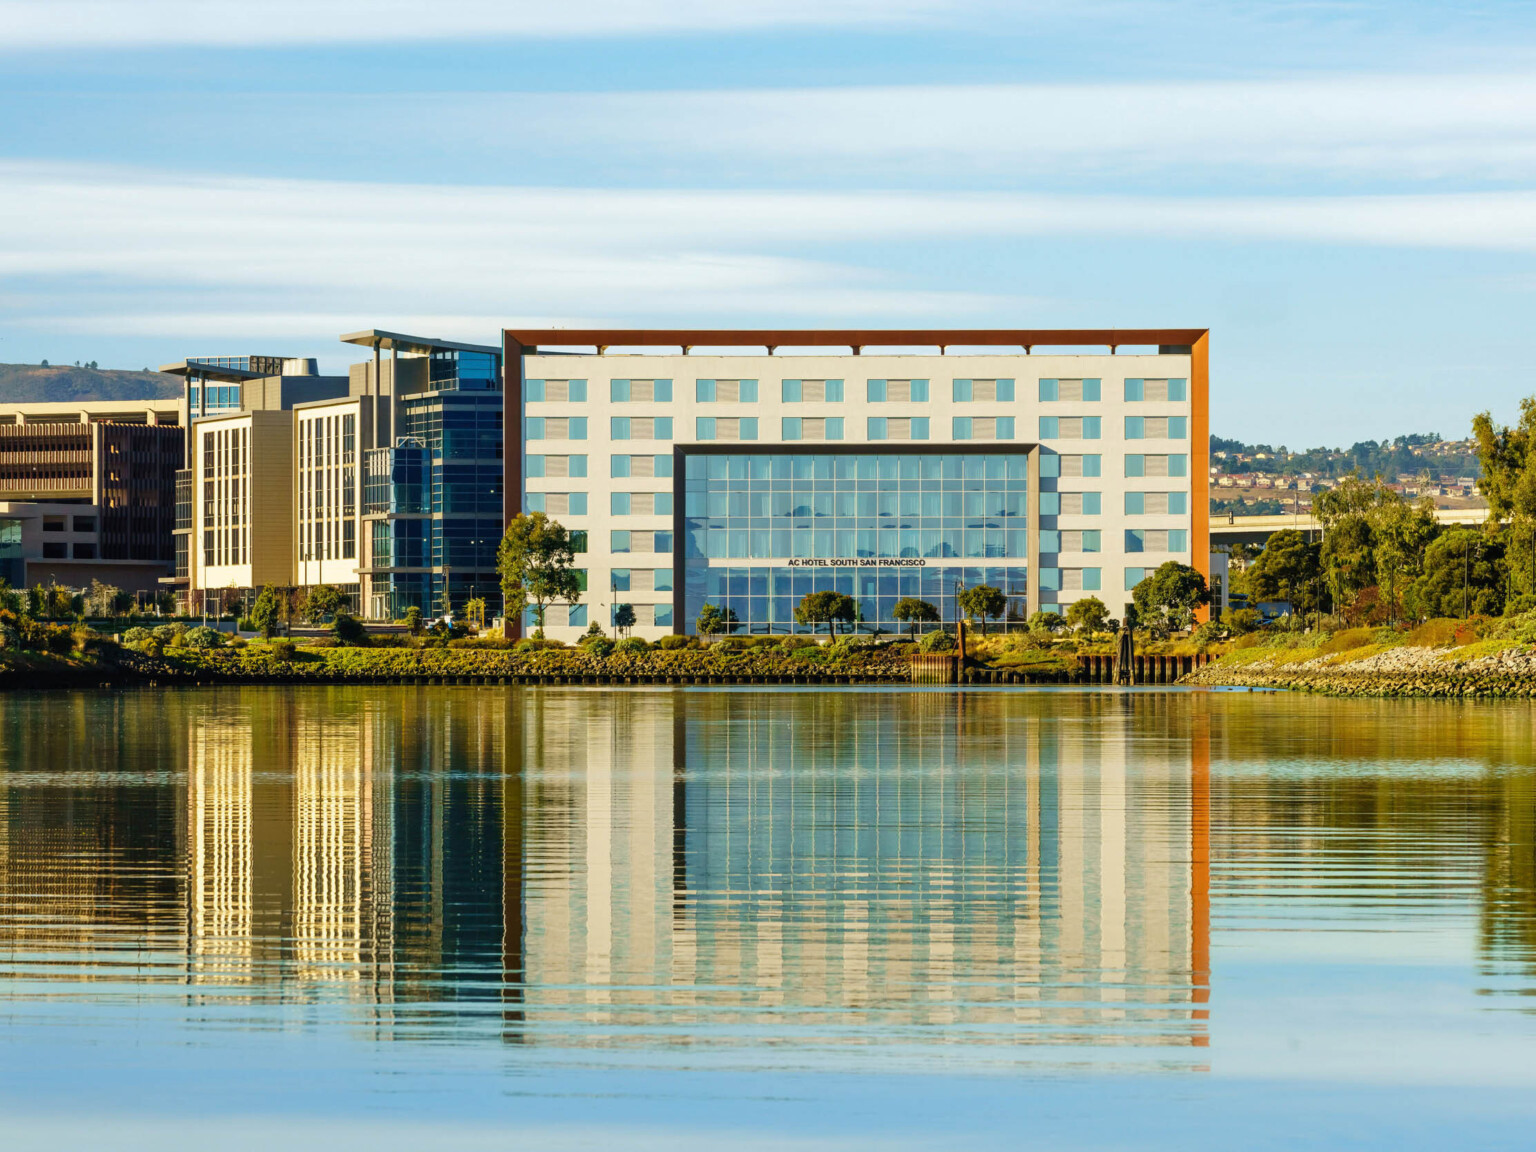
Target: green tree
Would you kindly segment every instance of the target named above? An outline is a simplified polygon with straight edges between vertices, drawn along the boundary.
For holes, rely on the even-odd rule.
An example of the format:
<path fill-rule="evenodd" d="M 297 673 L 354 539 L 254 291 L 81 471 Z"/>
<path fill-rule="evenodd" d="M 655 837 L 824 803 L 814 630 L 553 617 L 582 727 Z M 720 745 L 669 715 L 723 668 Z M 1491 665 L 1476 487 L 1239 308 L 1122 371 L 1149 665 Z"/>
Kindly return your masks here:
<path fill-rule="evenodd" d="M 632 604 L 625 603 L 616 605 L 614 611 L 614 628 L 626 634 L 636 625 L 637 617 Z"/>
<path fill-rule="evenodd" d="M 1446 532 L 1433 541 L 1426 550 L 1423 573 L 1408 590 L 1405 605 L 1410 615 L 1418 619 L 1475 615 L 1497 615 L 1502 613 L 1506 577 L 1503 546 L 1483 532 L 1467 528 L 1457 528 Z"/>
<path fill-rule="evenodd" d="M 822 623 L 827 623 L 829 635 L 835 634 L 837 622 L 853 623 L 857 616 L 857 606 L 850 596 L 833 591 L 807 593 L 794 610 L 795 619 L 799 623 L 813 626 Z"/>
<path fill-rule="evenodd" d="M 421 635 L 423 628 L 423 614 L 421 608 L 417 605 L 411 605 L 406 608 L 403 619 L 411 635 L 416 636 Z"/>
<path fill-rule="evenodd" d="M 1198 570 L 1176 561 L 1167 561 L 1137 585 L 1133 591 L 1133 598 L 1137 612 L 1146 626 L 1158 632 L 1165 632 L 1189 627 L 1193 622 L 1195 609 L 1209 602 L 1209 591 L 1204 577 Z"/>
<path fill-rule="evenodd" d="M 697 619 L 697 629 L 700 634 L 711 636 L 735 631 L 739 623 L 738 615 L 731 607 L 722 607 L 707 603 L 702 606 Z"/>
<path fill-rule="evenodd" d="M 273 584 L 265 584 L 256 599 L 250 614 L 250 618 L 255 627 L 261 632 L 264 638 L 270 640 L 274 635 L 282 620 L 284 595 Z"/>
<path fill-rule="evenodd" d="M 914 597 L 903 597 L 896 602 L 892 610 L 892 615 L 895 620 L 909 624 L 912 640 L 916 640 L 916 626 L 920 623 L 937 623 L 940 619 L 939 609 L 931 603 Z"/>
<path fill-rule="evenodd" d="M 1090 635 L 1106 628 L 1110 617 L 1108 608 L 1100 598 L 1090 596 L 1075 600 L 1068 608 L 1065 618 L 1065 623 L 1083 635 Z"/>
<path fill-rule="evenodd" d="M 122 592 L 120 588 L 93 579 L 84 596 L 84 609 L 87 614 L 96 617 L 108 617 L 113 615 L 114 606 Z"/>
<path fill-rule="evenodd" d="M 1323 581 L 1319 557 L 1320 546 L 1307 540 L 1301 531 L 1285 529 L 1272 534 L 1263 550 L 1233 582 L 1237 591 L 1246 593 L 1251 602 L 1287 601 L 1297 613 L 1308 614 L 1319 609 L 1322 603 Z"/>
<path fill-rule="evenodd" d="M 486 601 L 480 597 L 473 597 L 465 603 L 465 614 L 467 622 L 473 626 L 477 631 L 483 630 L 485 626 Z"/>
<path fill-rule="evenodd" d="M 347 599 L 336 587 L 326 584 L 320 584 L 310 588 L 305 599 L 303 613 L 305 619 L 312 624 L 319 624 L 346 606 Z"/>
<path fill-rule="evenodd" d="M 1064 621 L 1060 614 L 1052 610 L 1041 609 L 1031 615 L 1028 621 L 1028 627 L 1031 632 L 1040 635 L 1051 635 L 1061 630 L 1064 625 Z"/>
<path fill-rule="evenodd" d="M 1425 547 L 1438 531 L 1430 499 L 1411 505 L 1378 478 L 1368 481 L 1353 473 L 1330 491 L 1318 493 L 1313 507 L 1325 530 L 1319 552 L 1319 566 L 1336 610 L 1348 611 L 1352 606 L 1373 600 L 1382 604 L 1391 620 L 1397 618 L 1402 596 L 1410 582 L 1421 573 Z"/>
<path fill-rule="evenodd" d="M 498 550 L 498 564 L 508 619 L 520 619 L 528 605 L 532 604 L 535 610 L 536 636 L 542 637 L 546 609 L 550 603 L 564 601 L 575 602 L 580 597 L 580 579 L 574 569 L 574 551 L 571 535 L 567 529 L 541 512 L 516 515 L 508 527 Z"/>
<path fill-rule="evenodd" d="M 1000 618 L 1007 609 L 1007 596 L 1001 589 L 985 585 L 977 585 L 965 589 L 959 593 L 957 600 L 958 606 L 968 620 L 981 620 L 982 632 L 986 634 L 986 621 L 988 617 Z"/>

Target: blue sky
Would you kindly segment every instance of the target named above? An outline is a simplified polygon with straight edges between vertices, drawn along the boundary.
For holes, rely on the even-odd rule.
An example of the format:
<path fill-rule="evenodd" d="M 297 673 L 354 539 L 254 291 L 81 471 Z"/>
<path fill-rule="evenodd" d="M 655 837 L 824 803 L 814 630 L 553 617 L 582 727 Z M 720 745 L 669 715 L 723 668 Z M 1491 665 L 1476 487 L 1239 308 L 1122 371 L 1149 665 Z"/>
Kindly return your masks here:
<path fill-rule="evenodd" d="M 926 0 L 545 0 L 0 0 L 0 359 L 139 367 L 197 354 L 268 351 L 347 362 L 337 333 L 375 325 L 492 342 L 504 324 L 1211 327 L 1214 431 L 1303 447 L 1428 430 L 1463 436 L 1471 413 L 1487 407 L 1507 419 L 1536 383 L 1529 347 L 1536 290 L 1536 6 L 1525 4 L 1335 3 Z"/>

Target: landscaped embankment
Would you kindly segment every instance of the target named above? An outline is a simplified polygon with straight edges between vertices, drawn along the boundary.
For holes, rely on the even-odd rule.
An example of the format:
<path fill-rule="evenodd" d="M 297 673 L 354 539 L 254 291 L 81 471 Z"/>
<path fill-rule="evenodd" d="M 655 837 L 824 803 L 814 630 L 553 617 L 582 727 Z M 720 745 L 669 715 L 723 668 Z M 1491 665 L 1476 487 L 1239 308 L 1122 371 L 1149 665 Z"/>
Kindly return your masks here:
<path fill-rule="evenodd" d="M 1349 633 L 1286 646 L 1261 645 L 1232 651 L 1183 679 L 1182 683 L 1311 691 L 1340 696 L 1471 697 L 1503 698 L 1536 697 L 1536 648 L 1512 638 L 1481 639 L 1464 632 L 1465 643 L 1412 643 L 1413 633 L 1390 635 L 1367 643 L 1349 644 Z"/>

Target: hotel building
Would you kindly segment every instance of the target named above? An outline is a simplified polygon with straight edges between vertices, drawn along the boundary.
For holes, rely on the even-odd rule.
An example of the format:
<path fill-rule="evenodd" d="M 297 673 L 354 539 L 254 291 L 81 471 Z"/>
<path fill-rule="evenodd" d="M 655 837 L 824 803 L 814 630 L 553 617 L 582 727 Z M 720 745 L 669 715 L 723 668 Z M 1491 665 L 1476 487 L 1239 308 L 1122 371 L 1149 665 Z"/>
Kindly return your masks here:
<path fill-rule="evenodd" d="M 506 512 L 543 511 L 578 533 L 588 590 L 579 604 L 549 610 L 546 634 L 569 641 L 595 619 L 607 627 L 618 604 L 632 605 L 643 637 L 691 631 L 705 602 L 734 610 L 743 634 L 797 631 L 793 608 L 808 591 L 836 590 L 856 599 L 862 630 L 900 628 L 891 611 L 903 596 L 928 600 L 952 621 L 961 589 L 985 583 L 1006 592 L 1010 621 L 1096 595 L 1117 614 L 1138 581 L 1168 559 L 1209 571 L 1207 507 L 1208 403 L 1207 331 L 1183 329 L 1067 331 L 505 331 L 507 408 L 521 418 L 521 436 L 509 435 L 505 462 Z"/>

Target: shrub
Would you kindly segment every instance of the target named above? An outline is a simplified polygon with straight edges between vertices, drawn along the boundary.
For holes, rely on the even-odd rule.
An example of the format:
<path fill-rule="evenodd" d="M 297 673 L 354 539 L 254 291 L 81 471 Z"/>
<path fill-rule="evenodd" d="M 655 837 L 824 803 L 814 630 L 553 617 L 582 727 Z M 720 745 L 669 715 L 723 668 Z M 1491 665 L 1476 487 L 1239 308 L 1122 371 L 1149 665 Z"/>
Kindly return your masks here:
<path fill-rule="evenodd" d="M 153 635 L 165 647 L 173 647 L 180 646 L 188 630 L 185 624 L 179 623 L 159 626 L 153 629 Z"/>
<path fill-rule="evenodd" d="M 267 649 L 275 659 L 281 662 L 290 662 L 296 657 L 296 644 L 290 639 L 278 639 L 267 642 Z"/>
<path fill-rule="evenodd" d="M 125 644 L 136 647 L 150 639 L 153 634 L 150 629 L 143 627 L 134 627 L 128 629 L 123 635 L 122 639 Z"/>
<path fill-rule="evenodd" d="M 164 643 L 157 637 L 151 634 L 148 638 L 140 643 L 139 649 L 144 655 L 158 659 L 163 655 Z"/>
<path fill-rule="evenodd" d="M 257 626 L 251 618 L 247 616 L 243 616 L 238 619 L 236 626 L 238 631 L 247 632 L 254 632 L 259 630 Z"/>
<path fill-rule="evenodd" d="M 49 625 L 46 630 L 45 645 L 47 651 L 56 655 L 69 655 L 75 647 L 75 635 L 69 628 L 56 625 Z"/>
<path fill-rule="evenodd" d="M 0 625 L 0 650 L 15 651 L 21 647 L 21 637 L 19 631 L 9 624 Z"/>
<path fill-rule="evenodd" d="M 448 641 L 447 647 L 451 649 L 492 650 L 512 650 L 515 646 L 513 641 L 497 637 L 463 637 Z"/>
<path fill-rule="evenodd" d="M 661 637 L 657 642 L 657 647 L 663 650 L 673 650 L 686 649 L 693 646 L 693 638 L 688 636 L 674 634 Z"/>
<path fill-rule="evenodd" d="M 523 652 L 565 648 L 565 644 L 560 640 L 545 638 L 530 638 L 526 637 L 516 642 L 514 650 L 518 652 Z"/>
<path fill-rule="evenodd" d="M 1461 620 L 1446 618 L 1434 618 L 1420 624 L 1409 632 L 1406 640 L 1409 645 L 1421 647 L 1438 647 L 1449 646 L 1455 643 L 1457 630 L 1464 624 Z"/>
<path fill-rule="evenodd" d="M 206 626 L 200 626 L 187 631 L 181 638 L 182 642 L 185 647 L 193 649 L 212 649 L 222 647 L 225 642 L 225 637 L 221 632 Z"/>
<path fill-rule="evenodd" d="M 412 646 L 412 638 L 408 635 L 404 635 L 396 633 L 370 634 L 370 646 L 378 648 L 404 648 Z M 511 641 L 497 641 L 501 646 L 511 647 Z"/>
<path fill-rule="evenodd" d="M 1242 650 L 1260 646 L 1265 639 L 1260 632 L 1250 632 L 1237 637 L 1233 645 L 1233 650 Z"/>
<path fill-rule="evenodd" d="M 1200 624 L 1195 630 L 1192 636 L 1192 641 L 1196 644 L 1203 646 L 1226 638 L 1227 629 L 1220 621 L 1209 620 Z"/>
<path fill-rule="evenodd" d="M 1247 608 L 1230 609 L 1223 614 L 1222 621 L 1233 635 L 1240 636 L 1258 630 L 1262 624 L 1262 617 L 1257 609 Z"/>
<path fill-rule="evenodd" d="M 248 641 L 241 637 L 237 636 L 230 639 L 228 643 L 229 648 L 237 650 L 244 650 L 248 645 Z"/>
<path fill-rule="evenodd" d="M 333 622 L 333 629 L 336 639 L 343 644 L 360 647 L 369 646 L 370 638 L 364 625 L 356 617 L 344 612 L 337 612 Z"/>
<path fill-rule="evenodd" d="M 954 635 L 942 630 L 938 630 L 924 635 L 918 645 L 920 651 L 928 653 L 954 651 L 958 646 Z"/>
<path fill-rule="evenodd" d="M 1536 596 L 1529 593 L 1516 593 L 1508 598 L 1505 603 L 1504 612 L 1505 617 L 1523 616 L 1536 608 Z"/>
<path fill-rule="evenodd" d="M 615 650 L 615 643 L 606 636 L 592 638 L 584 644 L 586 650 L 595 657 L 602 658 L 607 656 Z"/>
<path fill-rule="evenodd" d="M 614 647 L 614 651 L 625 654 L 647 652 L 651 646 L 641 637 L 630 636 L 622 640 Z"/>
<path fill-rule="evenodd" d="M 1372 627 L 1356 627 L 1337 632 L 1320 646 L 1320 653 L 1338 653 L 1365 646 L 1376 641 L 1376 629 Z"/>
<path fill-rule="evenodd" d="M 342 646 L 341 642 L 334 637 L 326 637 L 322 636 L 311 640 L 307 643 L 306 647 L 313 649 L 331 649 L 338 648 Z"/>
<path fill-rule="evenodd" d="M 803 635 L 789 635 L 782 638 L 779 642 L 784 649 L 791 650 L 817 646 L 818 642 L 813 636 Z"/>

